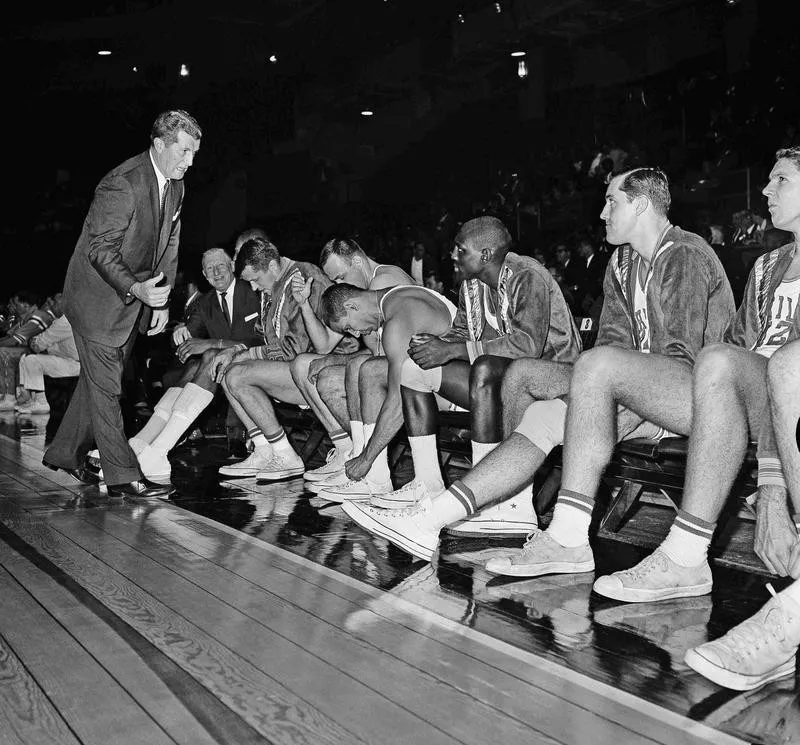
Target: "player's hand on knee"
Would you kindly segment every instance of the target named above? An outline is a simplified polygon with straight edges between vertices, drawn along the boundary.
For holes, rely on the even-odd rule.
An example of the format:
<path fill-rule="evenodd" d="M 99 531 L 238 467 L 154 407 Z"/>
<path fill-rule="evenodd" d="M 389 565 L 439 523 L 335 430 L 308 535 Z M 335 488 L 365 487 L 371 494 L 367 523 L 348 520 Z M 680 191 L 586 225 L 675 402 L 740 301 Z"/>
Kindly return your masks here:
<path fill-rule="evenodd" d="M 323 369 L 335 364 L 335 360 L 329 357 L 322 357 L 314 359 L 310 364 L 308 370 L 307 381 L 315 386 L 318 378 Z"/>
<path fill-rule="evenodd" d="M 777 493 L 762 489 L 756 504 L 756 527 L 754 545 L 755 552 L 769 571 L 784 577 L 791 573 L 793 552 L 798 539 L 797 531 L 789 514 L 785 491 L 779 490 Z"/>
<path fill-rule="evenodd" d="M 224 376 L 233 359 L 235 352 L 232 350 L 224 350 L 216 355 L 211 363 L 210 374 L 213 380 L 217 383 L 221 383 Z"/>

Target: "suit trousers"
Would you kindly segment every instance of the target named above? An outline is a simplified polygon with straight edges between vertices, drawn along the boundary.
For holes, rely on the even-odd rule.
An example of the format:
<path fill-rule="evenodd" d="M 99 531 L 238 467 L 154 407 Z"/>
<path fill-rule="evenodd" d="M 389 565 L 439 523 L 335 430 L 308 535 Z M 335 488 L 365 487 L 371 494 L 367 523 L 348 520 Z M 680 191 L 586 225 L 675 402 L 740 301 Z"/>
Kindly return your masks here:
<path fill-rule="evenodd" d="M 105 482 L 113 486 L 141 479 L 138 461 L 128 444 L 125 433 L 120 402 L 123 372 L 137 335 L 135 326 L 128 340 L 120 347 L 108 346 L 88 339 L 73 331 L 80 362 L 80 373 L 76 388 L 59 428 L 44 456 L 45 463 L 62 468 L 76 468 L 83 464 L 86 454 L 95 442 L 99 451 Z"/>

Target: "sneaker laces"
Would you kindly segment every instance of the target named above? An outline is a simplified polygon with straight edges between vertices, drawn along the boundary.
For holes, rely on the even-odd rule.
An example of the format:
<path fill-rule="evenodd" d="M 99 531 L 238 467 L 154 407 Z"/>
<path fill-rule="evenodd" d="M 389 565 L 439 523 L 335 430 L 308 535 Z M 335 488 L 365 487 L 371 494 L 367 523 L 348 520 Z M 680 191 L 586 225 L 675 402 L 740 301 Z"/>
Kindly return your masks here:
<path fill-rule="evenodd" d="M 761 649 L 769 644 L 769 640 L 764 637 L 770 637 L 779 643 L 785 639 L 785 628 L 788 624 L 789 614 L 780 597 L 769 582 L 766 586 L 772 596 L 772 600 L 767 603 L 774 603 L 774 607 L 768 610 L 762 619 L 759 613 L 743 622 L 715 642 L 740 659 L 757 654 Z"/>
<path fill-rule="evenodd" d="M 644 578 L 652 572 L 656 568 L 656 564 L 661 564 L 663 561 L 660 555 L 662 552 L 656 550 L 632 568 L 615 573 L 636 582 Z M 664 559 L 668 558 L 664 555 Z"/>
<path fill-rule="evenodd" d="M 545 531 L 543 531 L 537 528 L 529 533 L 528 534 L 521 550 L 521 554 L 526 554 L 526 552 L 534 550 L 536 545 L 540 542 Z"/>

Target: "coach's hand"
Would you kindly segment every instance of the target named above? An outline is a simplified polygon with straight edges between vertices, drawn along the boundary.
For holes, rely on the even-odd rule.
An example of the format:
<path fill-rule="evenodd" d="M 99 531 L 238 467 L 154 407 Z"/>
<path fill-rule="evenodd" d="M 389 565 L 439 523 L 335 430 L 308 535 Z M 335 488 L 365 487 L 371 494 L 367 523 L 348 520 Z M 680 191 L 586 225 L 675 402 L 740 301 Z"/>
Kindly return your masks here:
<path fill-rule="evenodd" d="M 167 303 L 172 286 L 168 284 L 157 286 L 164 276 L 162 271 L 158 274 L 151 278 L 142 282 L 137 282 L 132 285 L 129 292 L 135 297 L 151 308 L 161 308 Z"/>
<path fill-rule="evenodd" d="M 798 540 L 797 531 L 789 514 L 786 491 L 779 487 L 769 485 L 760 487 L 756 507 L 756 527 L 754 545 L 755 552 L 769 571 L 785 577 L 791 573 L 793 560 L 792 555 Z"/>
<path fill-rule="evenodd" d="M 431 334 L 416 334 L 411 337 L 408 352 L 409 357 L 421 368 L 426 370 L 442 366 L 453 359 L 452 350 L 452 345 Z"/>
<path fill-rule="evenodd" d="M 163 332 L 169 319 L 169 310 L 165 308 L 153 310 L 147 335 L 152 336 Z"/>

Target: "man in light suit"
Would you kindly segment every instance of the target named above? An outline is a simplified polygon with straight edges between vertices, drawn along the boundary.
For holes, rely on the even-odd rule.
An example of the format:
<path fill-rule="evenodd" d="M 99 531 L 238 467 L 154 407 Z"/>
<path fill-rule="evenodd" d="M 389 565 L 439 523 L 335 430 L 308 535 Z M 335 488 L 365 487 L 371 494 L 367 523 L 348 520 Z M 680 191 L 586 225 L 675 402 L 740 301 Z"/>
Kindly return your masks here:
<path fill-rule="evenodd" d="M 94 440 L 97 444 L 109 496 L 163 496 L 171 490 L 142 478 L 136 457 L 125 437 L 120 403 L 122 374 L 139 329 L 153 336 L 163 331 L 168 319 L 167 303 L 177 267 L 181 209 L 184 195 L 183 178 L 199 149 L 202 132 L 196 120 L 185 111 L 175 110 L 160 113 L 152 127 L 150 148 L 113 169 L 99 183 L 67 271 L 64 289 L 65 314 L 72 325 L 81 366 L 77 387 L 56 435 L 42 460 L 50 468 L 63 469 L 83 482 L 91 480 L 83 461 Z"/>

